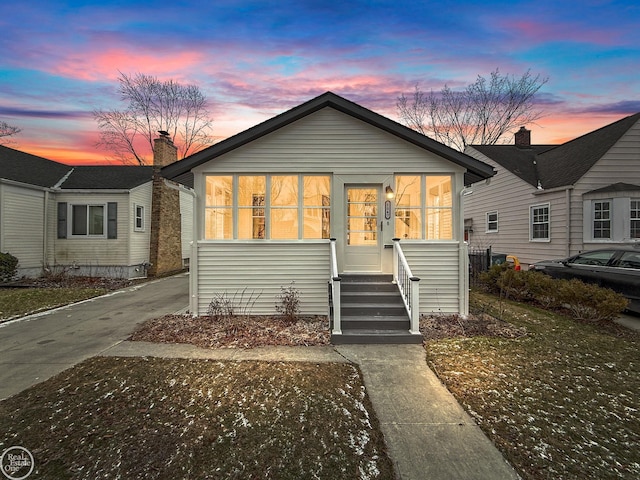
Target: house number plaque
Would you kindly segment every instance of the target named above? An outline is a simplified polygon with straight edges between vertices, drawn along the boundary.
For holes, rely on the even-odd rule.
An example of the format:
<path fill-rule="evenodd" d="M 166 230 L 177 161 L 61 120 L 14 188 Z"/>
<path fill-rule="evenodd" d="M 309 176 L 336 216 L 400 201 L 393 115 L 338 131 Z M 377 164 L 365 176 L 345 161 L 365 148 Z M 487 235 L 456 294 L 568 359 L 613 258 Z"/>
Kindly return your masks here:
<path fill-rule="evenodd" d="M 386 200 L 385 203 L 385 219 L 389 220 L 391 217 L 391 202 L 388 200 Z"/>

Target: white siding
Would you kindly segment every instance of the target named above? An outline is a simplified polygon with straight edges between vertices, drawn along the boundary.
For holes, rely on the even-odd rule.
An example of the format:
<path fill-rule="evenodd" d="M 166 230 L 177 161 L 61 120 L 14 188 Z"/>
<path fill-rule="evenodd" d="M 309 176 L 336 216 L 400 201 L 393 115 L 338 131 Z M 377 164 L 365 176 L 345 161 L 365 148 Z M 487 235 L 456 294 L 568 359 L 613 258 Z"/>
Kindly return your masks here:
<path fill-rule="evenodd" d="M 413 274 L 420 278 L 420 313 L 425 314 L 434 312 L 441 313 L 459 313 L 460 294 L 458 273 L 459 269 L 459 244 L 455 242 L 428 244 L 421 243 L 400 242 Z"/>
<path fill-rule="evenodd" d="M 627 133 L 576 183 L 572 198 L 572 223 L 571 227 L 572 235 L 572 254 L 584 250 L 594 249 L 606 247 L 606 242 L 600 242 L 584 243 L 583 238 L 583 195 L 588 192 L 617 183 L 640 185 L 640 121 L 630 128 Z M 591 223 L 587 220 L 587 226 Z"/>
<path fill-rule="evenodd" d="M 497 172 L 488 185 L 483 181 L 472 186 L 472 194 L 464 197 L 464 220 L 472 219 L 473 232 L 469 237 L 469 249 L 485 249 L 491 247 L 494 252 L 516 255 L 524 266 L 544 259 L 564 257 L 568 254 L 567 238 L 566 197 L 566 190 L 542 193 L 495 162 L 471 148 L 466 153 L 494 167 Z M 548 203 L 550 208 L 550 241 L 530 241 L 530 206 Z M 498 211 L 498 232 L 487 233 L 486 213 Z"/>
<path fill-rule="evenodd" d="M 62 202 L 82 204 L 106 204 L 110 202 L 117 202 L 117 239 L 97 238 L 71 238 L 63 239 L 55 238 L 55 264 L 68 266 L 75 265 L 86 267 L 82 272 L 91 275 L 128 276 L 130 229 L 130 225 L 132 221 L 132 214 L 130 207 L 129 195 L 125 193 L 112 194 L 106 193 L 87 194 L 83 193 L 70 193 L 62 192 L 57 195 L 56 202 Z"/>
<path fill-rule="evenodd" d="M 330 108 L 325 108 L 302 119 L 221 156 L 194 169 L 195 188 L 198 193 L 196 237 L 202 241 L 204 234 L 204 179 L 207 174 L 264 173 L 305 173 L 332 174 L 332 194 L 331 235 L 338 239 L 338 257 L 342 253 L 344 230 L 344 185 L 354 183 L 391 184 L 395 173 L 452 175 L 452 187 L 455 193 L 462 189 L 464 168 L 352 117 Z M 329 246 L 304 241 L 283 243 L 259 242 L 209 242 L 199 241 L 196 267 L 192 258 L 192 272 L 197 275 L 192 283 L 192 293 L 197 295 L 197 313 L 204 315 L 214 293 L 223 291 L 233 294 L 245 288 L 264 292 L 253 313 L 273 313 L 275 297 L 281 287 L 294 280 L 302 292 L 302 313 L 327 314 L 327 285 L 329 265 Z M 459 273 L 459 242 L 454 240 L 447 245 L 424 242 L 425 250 L 413 257 L 418 263 L 416 275 L 423 271 L 429 285 L 424 291 L 423 311 L 437 310 L 458 312 Z M 454 195 L 454 239 L 461 240 L 459 195 Z M 383 230 L 384 243 L 389 245 L 393 236 L 393 224 L 391 219 Z M 383 258 L 383 271 L 392 272 L 386 249 Z M 441 264 L 442 252 L 446 252 L 446 261 Z"/>
<path fill-rule="evenodd" d="M 149 182 L 135 188 L 131 191 L 128 208 L 129 212 L 128 233 L 130 240 L 128 265 L 138 265 L 142 263 L 149 262 L 149 255 L 151 228 L 151 213 L 152 207 L 151 203 L 152 193 L 152 183 Z M 135 209 L 136 205 L 144 206 L 144 231 L 136 231 L 135 226 Z M 120 210 L 118 214 L 120 217 Z"/>
<path fill-rule="evenodd" d="M 0 251 L 11 254 L 19 259 L 18 275 L 34 276 L 40 274 L 44 261 L 45 191 L 11 185 L 3 184 L 0 187 L 0 217 L 2 222 L 0 232 Z"/>
<path fill-rule="evenodd" d="M 199 286 L 196 315 L 205 315 L 211 301 L 215 295 L 223 295 L 229 299 L 236 299 L 237 313 L 268 314 L 275 314 L 276 297 L 280 292 L 282 287 L 287 287 L 294 280 L 294 287 L 300 291 L 301 314 L 328 314 L 329 241 L 309 243 L 240 243 L 230 242 L 202 243 L 198 244 L 198 260 L 197 277 Z M 250 296 L 256 301 L 250 311 L 243 312 L 243 307 L 248 307 L 247 302 Z"/>

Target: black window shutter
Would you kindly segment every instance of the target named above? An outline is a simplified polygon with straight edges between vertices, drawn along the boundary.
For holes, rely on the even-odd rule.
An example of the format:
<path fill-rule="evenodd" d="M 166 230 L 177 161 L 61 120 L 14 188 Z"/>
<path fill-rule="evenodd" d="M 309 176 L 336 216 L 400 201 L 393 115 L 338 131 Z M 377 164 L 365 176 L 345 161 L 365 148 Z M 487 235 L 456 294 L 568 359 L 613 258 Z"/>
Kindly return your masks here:
<path fill-rule="evenodd" d="M 109 202 L 107 205 L 107 239 L 117 239 L 117 202 Z"/>
<path fill-rule="evenodd" d="M 67 238 L 67 202 L 58 202 L 57 205 L 58 212 L 57 213 L 58 217 L 57 218 L 57 238 L 63 239 Z"/>

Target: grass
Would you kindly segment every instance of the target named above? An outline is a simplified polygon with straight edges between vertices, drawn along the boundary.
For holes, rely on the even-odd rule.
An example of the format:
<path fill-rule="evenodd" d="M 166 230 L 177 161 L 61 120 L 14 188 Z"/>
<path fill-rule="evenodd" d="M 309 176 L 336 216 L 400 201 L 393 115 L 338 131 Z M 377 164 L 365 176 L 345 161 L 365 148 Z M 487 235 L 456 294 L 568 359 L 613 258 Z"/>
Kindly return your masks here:
<path fill-rule="evenodd" d="M 325 364 L 270 362 L 227 362 L 199 360 L 94 357 L 50 379 L 0 403 L 0 451 L 18 444 L 30 450 L 35 460 L 34 478 L 53 479 L 113 479 L 117 478 L 160 479 L 194 478 L 201 479 L 394 479 L 393 465 L 386 454 L 383 438 L 356 366 L 349 364 Z"/>
<path fill-rule="evenodd" d="M 613 324 L 603 325 L 578 322 L 573 319 L 516 303 L 500 301 L 495 297 L 475 292 L 472 296 L 472 308 L 501 318 L 527 331 L 526 335 L 513 339 L 483 337 L 442 339 L 428 342 L 426 346 L 429 365 L 437 374 L 524 479 L 566 479 L 587 478 L 610 479 L 640 479 L 640 335 Z"/>
<path fill-rule="evenodd" d="M 0 321 L 4 321 L 28 314 L 51 309 L 56 307 L 102 295 L 110 291 L 105 288 L 101 288 L 87 287 L 83 288 L 71 287 L 64 288 L 0 288 Z"/>

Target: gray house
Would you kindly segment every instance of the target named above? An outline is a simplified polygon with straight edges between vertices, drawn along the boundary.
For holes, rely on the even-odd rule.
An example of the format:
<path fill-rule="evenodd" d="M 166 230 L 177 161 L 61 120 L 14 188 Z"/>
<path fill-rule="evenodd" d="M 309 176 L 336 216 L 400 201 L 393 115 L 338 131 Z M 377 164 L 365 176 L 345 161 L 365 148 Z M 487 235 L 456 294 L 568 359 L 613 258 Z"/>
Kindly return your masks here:
<path fill-rule="evenodd" d="M 566 257 L 581 251 L 640 242 L 640 112 L 560 145 L 531 145 L 531 132 L 522 127 L 515 135 L 515 145 L 473 145 L 464 150 L 467 154 L 493 166 L 497 172 L 490 182 L 477 182 L 472 187 L 473 194 L 465 196 L 465 234 L 472 247 L 491 248 L 497 252 L 516 255 L 524 266 L 541 260 Z"/>
<path fill-rule="evenodd" d="M 467 253 L 463 235 L 462 192 L 467 184 L 493 176 L 491 167 L 339 96 L 328 92 L 254 127 L 163 169 L 163 175 L 181 182 L 192 176 L 196 196 L 194 223 L 194 249 L 191 256 L 191 313 L 205 315 L 212 298 L 225 293 L 231 297 L 244 291 L 258 297 L 251 312 L 263 314 L 274 313 L 274 298 L 282 287 L 293 281 L 301 294 L 301 314 L 327 314 L 329 301 L 328 283 L 334 287 L 338 279 L 394 274 L 398 269 L 398 243 L 415 280 L 420 279 L 420 287 L 413 300 L 419 299 L 419 312 L 467 312 Z M 334 324 L 334 334 L 341 334 Z"/>
<path fill-rule="evenodd" d="M 57 272 L 64 271 L 70 274 L 130 278 L 180 269 L 189 257 L 193 198 L 189 189 L 163 179 L 156 173 L 161 166 L 70 166 L 0 145 L 0 251 L 9 253 L 18 258 L 18 275 L 23 276 L 39 276 L 45 271 Z M 164 152 L 165 143 L 170 155 L 173 146 L 168 138 L 159 138 L 155 144 L 159 154 Z M 174 211 L 172 216 L 178 225 L 170 228 L 162 211 Z M 166 250 L 173 250 L 175 254 L 165 254 Z"/>

